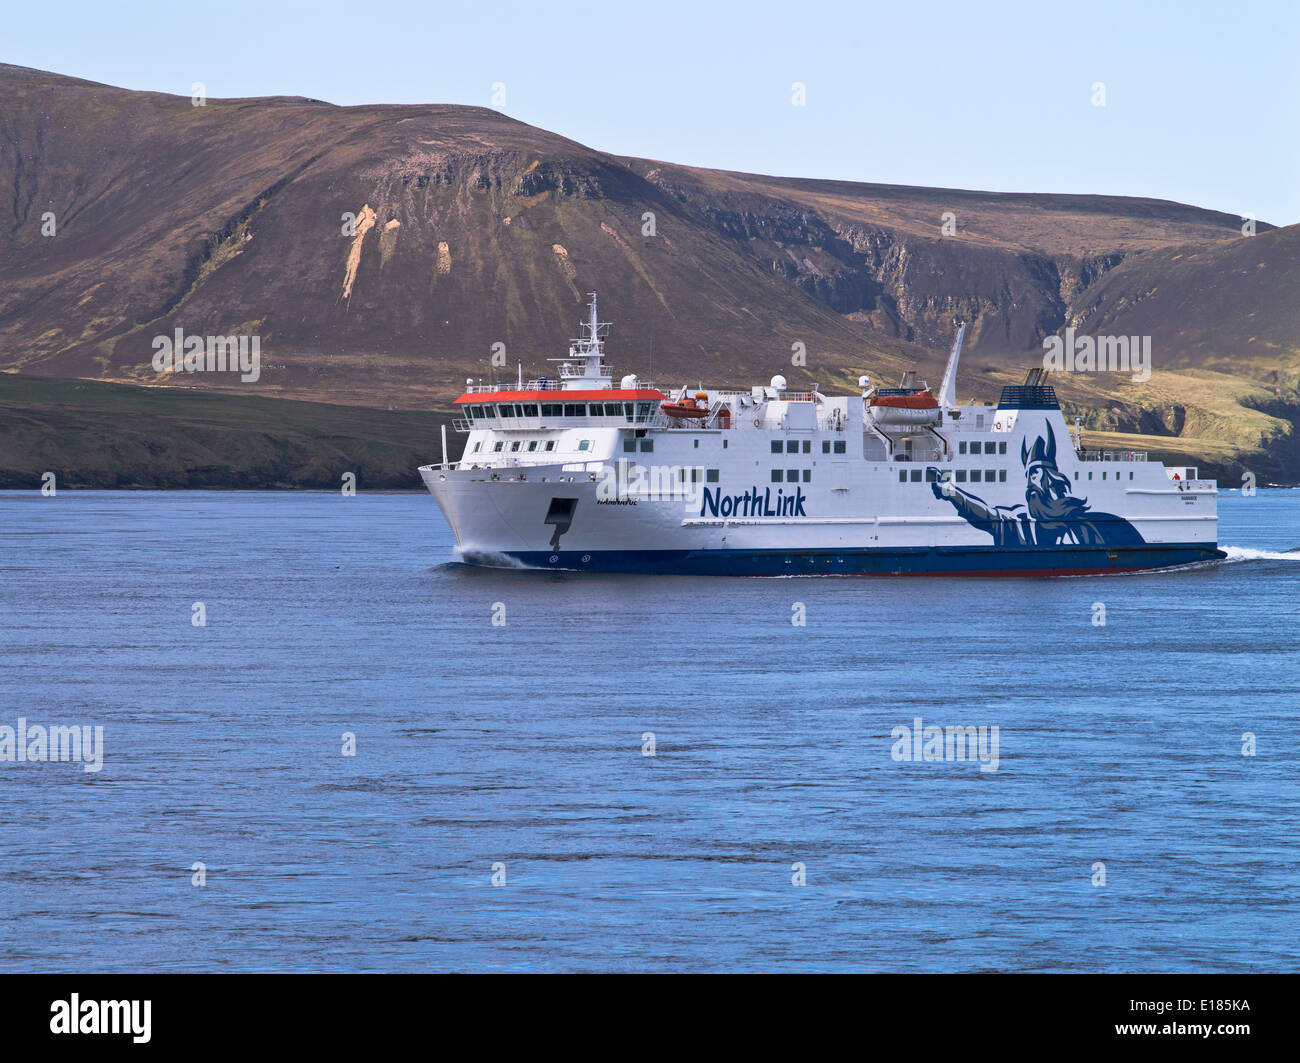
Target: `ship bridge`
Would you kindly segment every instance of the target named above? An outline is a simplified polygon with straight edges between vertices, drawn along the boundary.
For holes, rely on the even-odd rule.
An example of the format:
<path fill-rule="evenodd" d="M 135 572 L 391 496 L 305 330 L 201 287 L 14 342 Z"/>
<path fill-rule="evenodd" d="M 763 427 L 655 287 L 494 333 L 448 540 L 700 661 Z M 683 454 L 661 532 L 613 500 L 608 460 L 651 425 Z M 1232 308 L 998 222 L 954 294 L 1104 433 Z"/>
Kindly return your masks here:
<path fill-rule="evenodd" d="M 649 427 L 655 420 L 665 395 L 648 382 L 643 384 L 633 375 L 625 376 L 615 389 L 610 369 L 604 364 L 604 342 L 610 323 L 599 321 L 596 294 L 590 292 L 589 319 L 580 324 L 581 335 L 571 341 L 567 357 L 548 360 L 558 365 L 558 377 L 540 377 L 524 382 L 521 368 L 516 386 L 467 382 L 466 391 L 454 403 L 465 416 L 453 420 L 453 428 L 464 433 L 476 430 L 518 431 L 574 427 Z"/>

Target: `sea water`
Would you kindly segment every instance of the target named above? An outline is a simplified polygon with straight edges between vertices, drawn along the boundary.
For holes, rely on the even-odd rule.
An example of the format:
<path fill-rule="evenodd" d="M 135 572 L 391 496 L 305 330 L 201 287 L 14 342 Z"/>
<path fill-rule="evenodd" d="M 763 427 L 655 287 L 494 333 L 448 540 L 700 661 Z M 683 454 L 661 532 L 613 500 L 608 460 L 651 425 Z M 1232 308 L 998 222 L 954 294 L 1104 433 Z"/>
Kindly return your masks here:
<path fill-rule="evenodd" d="M 264 492 L 10 492 L 0 494 L 0 728 L 102 728 L 101 764 L 54 757 L 0 761 L 0 969 L 15 971 L 1285 971 L 1300 965 L 1300 702 L 1297 663 L 1300 490 L 1220 497 L 1222 563 L 1150 574 L 1052 579 L 623 577 L 472 569 L 454 564 L 452 534 L 427 495 Z M 997 738 L 997 758 L 957 757 L 967 727 Z M 916 727 L 944 729 L 929 758 L 907 737 Z"/>

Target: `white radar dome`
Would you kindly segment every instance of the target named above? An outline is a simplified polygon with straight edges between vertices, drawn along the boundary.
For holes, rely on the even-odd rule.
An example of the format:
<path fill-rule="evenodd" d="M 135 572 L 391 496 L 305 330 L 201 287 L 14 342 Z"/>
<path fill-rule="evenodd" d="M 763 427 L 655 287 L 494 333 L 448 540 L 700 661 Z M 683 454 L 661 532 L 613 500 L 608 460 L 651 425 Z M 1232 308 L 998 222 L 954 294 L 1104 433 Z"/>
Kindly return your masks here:
<path fill-rule="evenodd" d="M 775 389 L 780 390 L 784 390 L 787 386 L 787 382 L 785 377 L 779 374 L 772 377 L 770 386 Z"/>
<path fill-rule="evenodd" d="M 621 387 L 624 389 L 635 389 L 638 383 L 636 374 L 628 374 L 623 377 L 621 381 Z"/>

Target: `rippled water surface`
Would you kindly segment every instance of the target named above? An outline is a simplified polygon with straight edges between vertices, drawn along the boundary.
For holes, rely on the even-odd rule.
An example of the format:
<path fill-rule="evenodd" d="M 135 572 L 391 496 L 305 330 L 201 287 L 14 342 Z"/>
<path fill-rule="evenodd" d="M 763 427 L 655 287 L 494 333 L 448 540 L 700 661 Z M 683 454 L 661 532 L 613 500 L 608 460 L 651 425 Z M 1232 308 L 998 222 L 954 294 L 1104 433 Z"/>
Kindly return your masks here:
<path fill-rule="evenodd" d="M 0 493 L 0 725 L 102 725 L 103 770 L 72 763 L 0 763 L 0 968 L 11 970 L 539 970 L 1196 971 L 1294 970 L 1300 962 L 1300 878 L 1297 660 L 1300 491 L 1220 498 L 1225 563 L 1159 574 L 1045 580 L 649 578 L 485 571 L 451 565 L 451 534 L 426 495 L 66 492 Z M 919 717 L 928 725 L 999 727 L 997 772 L 970 761 L 896 762 L 890 731 Z M 1242 756 L 1244 733 L 1256 735 L 1257 755 Z M 204 603 L 206 627 L 191 624 L 194 602 Z M 194 863 L 206 865 L 206 886 L 192 885 Z M 342 756 L 345 732 L 355 735 L 356 756 Z"/>

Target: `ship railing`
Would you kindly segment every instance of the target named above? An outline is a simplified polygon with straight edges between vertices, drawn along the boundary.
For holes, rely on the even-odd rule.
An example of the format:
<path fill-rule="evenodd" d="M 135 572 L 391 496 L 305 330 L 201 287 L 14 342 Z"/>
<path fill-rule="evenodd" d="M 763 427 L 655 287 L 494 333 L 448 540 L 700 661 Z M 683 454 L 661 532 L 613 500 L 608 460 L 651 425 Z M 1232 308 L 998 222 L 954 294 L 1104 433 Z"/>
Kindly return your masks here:
<path fill-rule="evenodd" d="M 1131 450 L 1118 450 L 1084 449 L 1079 452 L 1080 461 L 1144 462 L 1148 460 L 1148 452 Z"/>
<path fill-rule="evenodd" d="M 784 420 L 770 422 L 765 418 L 756 414 L 756 407 L 745 407 L 733 408 L 725 404 L 714 407 L 707 418 L 678 418 L 657 412 L 647 427 L 675 429 L 705 429 L 716 430 L 725 427 L 720 423 L 719 414 L 725 411 L 729 412 L 729 423 L 726 427 L 732 430 L 769 431 L 786 429 Z M 818 414 L 815 431 L 842 431 L 847 428 L 847 417 L 832 411 Z"/>
<path fill-rule="evenodd" d="M 520 384 L 516 381 L 497 384 L 478 384 L 465 387 L 466 393 L 475 394 L 488 394 L 504 392 L 514 392 L 520 390 Z M 526 381 L 523 386 L 523 390 L 534 391 L 558 391 L 563 389 L 563 382 L 555 378 L 537 378 Z"/>
<path fill-rule="evenodd" d="M 552 416 L 469 419 L 463 418 L 454 418 L 451 423 L 454 430 L 464 432 L 475 430 L 518 431 L 570 428 L 631 428 L 642 429 L 665 426 L 661 422 L 668 420 L 660 415 L 646 417 L 609 414 L 574 417 Z"/>
<path fill-rule="evenodd" d="M 520 384 L 516 381 L 500 383 L 467 385 L 464 390 L 468 394 L 491 394 L 505 392 L 514 392 L 520 390 Z M 525 380 L 522 389 L 528 391 L 565 391 L 565 380 L 552 377 L 542 377 Z M 656 389 L 654 381 L 638 379 L 635 386 L 638 389 Z M 608 371 L 590 374 L 603 379 L 613 379 Z"/>

